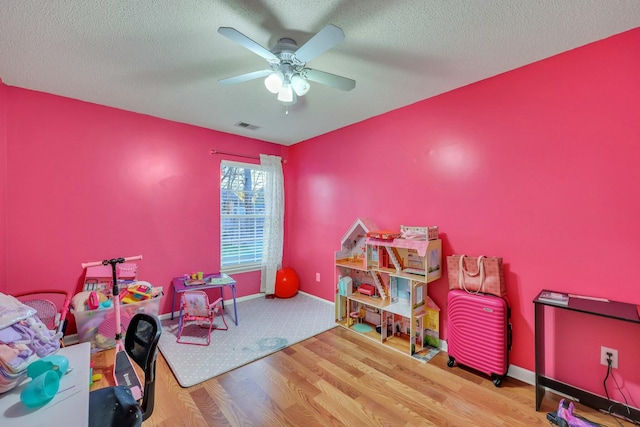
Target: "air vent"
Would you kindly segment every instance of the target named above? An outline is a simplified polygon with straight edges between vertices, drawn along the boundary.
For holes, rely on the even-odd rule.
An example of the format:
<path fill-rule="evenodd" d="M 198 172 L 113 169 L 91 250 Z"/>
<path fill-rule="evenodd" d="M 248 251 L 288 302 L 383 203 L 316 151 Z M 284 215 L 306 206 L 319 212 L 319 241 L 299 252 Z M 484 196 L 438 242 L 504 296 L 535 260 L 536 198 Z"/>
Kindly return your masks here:
<path fill-rule="evenodd" d="M 243 122 L 239 122 L 234 125 L 234 126 L 251 130 L 255 130 L 259 128 L 258 126 L 250 124 Z"/>

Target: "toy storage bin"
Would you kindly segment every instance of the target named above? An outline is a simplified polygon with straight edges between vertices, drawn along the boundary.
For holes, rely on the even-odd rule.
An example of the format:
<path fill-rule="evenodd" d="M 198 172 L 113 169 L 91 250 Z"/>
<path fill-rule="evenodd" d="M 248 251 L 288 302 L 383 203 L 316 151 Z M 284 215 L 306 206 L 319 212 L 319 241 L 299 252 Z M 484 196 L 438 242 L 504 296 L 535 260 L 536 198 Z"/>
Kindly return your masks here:
<path fill-rule="evenodd" d="M 81 342 L 89 342 L 91 345 L 91 352 L 94 353 L 111 348 L 115 347 L 115 311 L 113 307 L 86 311 L 74 311 L 79 340 Z M 135 314 L 141 312 L 158 315 L 162 296 L 134 303 L 120 305 L 120 312 L 123 337 L 131 319 Z"/>
<path fill-rule="evenodd" d="M 84 290 L 94 290 L 103 292 L 105 295 L 110 296 L 113 285 L 113 274 L 111 266 L 106 265 L 87 267 L 84 282 Z M 128 282 L 137 280 L 137 263 L 123 263 L 116 266 L 117 277 L 119 282 L 122 281 Z"/>

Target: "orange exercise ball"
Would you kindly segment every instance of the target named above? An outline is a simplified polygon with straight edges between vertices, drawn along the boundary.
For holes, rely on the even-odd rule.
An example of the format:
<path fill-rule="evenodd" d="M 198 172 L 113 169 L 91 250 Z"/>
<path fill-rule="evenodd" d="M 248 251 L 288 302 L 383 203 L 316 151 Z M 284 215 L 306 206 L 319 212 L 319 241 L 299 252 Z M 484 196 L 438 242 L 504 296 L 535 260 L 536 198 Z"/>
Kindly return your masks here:
<path fill-rule="evenodd" d="M 279 298 L 288 298 L 292 297 L 296 295 L 299 289 L 299 279 L 294 269 L 292 268 L 285 268 L 277 271 L 276 275 L 275 288 L 275 296 Z"/>

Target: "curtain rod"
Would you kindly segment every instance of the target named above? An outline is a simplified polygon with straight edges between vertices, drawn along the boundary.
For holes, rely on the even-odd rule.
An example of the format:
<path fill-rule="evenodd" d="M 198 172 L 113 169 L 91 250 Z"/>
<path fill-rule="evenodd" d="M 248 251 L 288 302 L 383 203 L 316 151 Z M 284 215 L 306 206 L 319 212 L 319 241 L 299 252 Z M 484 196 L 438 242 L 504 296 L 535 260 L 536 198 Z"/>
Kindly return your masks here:
<path fill-rule="evenodd" d="M 216 149 L 211 149 L 210 152 L 211 155 L 220 154 L 246 158 L 260 160 L 260 156 L 255 156 L 242 154 L 234 153 L 230 152 L 220 151 Z M 283 163 L 286 164 L 288 160 L 282 160 Z"/>

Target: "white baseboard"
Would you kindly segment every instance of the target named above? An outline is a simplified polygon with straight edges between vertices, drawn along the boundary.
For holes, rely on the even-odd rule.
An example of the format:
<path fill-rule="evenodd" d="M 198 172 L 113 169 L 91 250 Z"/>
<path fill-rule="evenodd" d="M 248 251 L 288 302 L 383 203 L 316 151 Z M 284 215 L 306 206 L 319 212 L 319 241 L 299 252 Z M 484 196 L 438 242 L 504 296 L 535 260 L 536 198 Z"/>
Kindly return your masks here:
<path fill-rule="evenodd" d="M 264 297 L 265 293 L 256 293 L 258 294 L 253 294 L 241 297 L 236 298 L 236 303 L 262 297 Z M 167 312 L 158 316 L 160 320 L 165 320 L 171 318 L 172 314 L 171 312 Z M 223 302 L 226 307 L 232 306 L 233 302 L 233 298 L 228 300 L 224 300 Z M 173 314 L 174 318 L 179 315 L 179 311 L 174 311 Z"/>
<path fill-rule="evenodd" d="M 236 303 L 253 299 L 258 298 L 264 298 L 266 294 L 264 293 L 258 293 L 240 297 L 236 298 Z M 300 293 L 317 300 L 333 306 L 335 304 L 332 302 L 324 299 L 310 294 L 305 292 L 299 291 Z M 171 312 L 167 312 L 158 316 L 160 320 L 171 319 Z M 224 305 L 229 306 L 233 303 L 233 299 L 224 300 Z M 175 319 L 175 316 L 179 315 L 179 311 L 175 311 L 173 314 Z"/>
<path fill-rule="evenodd" d="M 510 364 L 507 376 L 521 381 L 530 385 L 535 385 L 535 372 Z M 237 298 L 236 299 L 236 303 L 257 298 L 262 298 L 266 295 L 263 293 L 257 293 Z M 78 335 L 76 334 L 64 336 L 65 345 L 71 345 L 79 343 Z M 333 306 L 335 303 L 305 292 L 300 291 L 298 292 L 307 296 L 326 303 Z M 441 339 L 439 345 L 441 351 L 447 352 L 448 348 L 447 341 Z M 160 320 L 171 319 L 171 311 L 158 316 Z M 233 303 L 233 299 L 223 301 L 226 306 L 231 306 Z M 173 313 L 175 319 L 175 316 L 179 315 L 179 310 Z"/>
<path fill-rule="evenodd" d="M 79 344 L 79 338 L 77 334 L 72 334 L 74 335 L 70 335 L 64 336 L 63 341 L 65 346 Z"/>
<path fill-rule="evenodd" d="M 535 385 L 535 372 L 525 369 L 515 365 L 510 365 L 507 375 L 512 378 L 519 380 L 526 383 L 530 385 Z"/>
<path fill-rule="evenodd" d="M 264 298 L 266 294 L 264 293 L 258 293 L 240 297 L 236 298 L 236 303 L 253 299 L 258 298 Z M 300 293 L 317 300 L 333 306 L 335 304 L 332 302 L 324 299 L 310 294 L 305 292 L 299 291 Z M 171 312 L 167 312 L 158 316 L 160 320 L 170 319 L 171 315 Z M 233 299 L 225 300 L 224 301 L 225 306 L 231 306 L 233 303 Z M 179 311 L 175 311 L 173 314 L 175 318 L 175 316 L 179 315 Z"/>
<path fill-rule="evenodd" d="M 64 341 L 65 345 L 71 345 L 79 343 L 79 338 L 77 334 L 72 334 L 64 337 Z M 264 297 L 266 295 L 263 293 L 258 293 L 236 298 L 236 303 L 253 299 L 258 298 Z M 159 320 L 163 320 L 170 319 L 172 315 L 172 312 L 169 312 L 158 315 Z M 301 292 L 310 297 L 315 298 L 322 301 L 327 303 L 333 305 L 333 303 L 309 294 Z M 225 306 L 231 306 L 233 303 L 233 299 L 225 300 L 224 301 Z M 174 318 L 179 315 L 179 311 L 175 311 L 173 314 Z"/>
<path fill-rule="evenodd" d="M 530 385 L 535 385 L 535 373 L 533 372 L 515 365 L 510 365 L 506 376 L 522 381 Z M 441 339 L 439 343 L 439 349 L 447 353 L 448 347 L 447 341 Z"/>
<path fill-rule="evenodd" d="M 307 296 L 330 305 L 334 307 L 335 303 L 322 298 L 316 296 L 302 291 L 300 291 L 298 292 Z"/>

